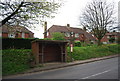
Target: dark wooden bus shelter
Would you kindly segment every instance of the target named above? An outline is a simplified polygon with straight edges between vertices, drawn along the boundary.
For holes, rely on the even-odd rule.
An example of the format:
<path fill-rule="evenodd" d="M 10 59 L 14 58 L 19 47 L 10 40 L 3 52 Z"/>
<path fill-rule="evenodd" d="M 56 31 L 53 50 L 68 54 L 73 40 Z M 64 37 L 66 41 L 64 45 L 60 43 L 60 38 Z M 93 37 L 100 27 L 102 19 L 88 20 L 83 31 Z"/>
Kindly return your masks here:
<path fill-rule="evenodd" d="M 66 48 L 67 50 L 67 42 L 65 41 L 61 41 L 47 40 L 34 40 L 36 41 L 32 41 L 32 53 L 34 54 L 35 58 L 35 60 L 36 64 L 50 62 L 66 62 L 67 53 Z"/>

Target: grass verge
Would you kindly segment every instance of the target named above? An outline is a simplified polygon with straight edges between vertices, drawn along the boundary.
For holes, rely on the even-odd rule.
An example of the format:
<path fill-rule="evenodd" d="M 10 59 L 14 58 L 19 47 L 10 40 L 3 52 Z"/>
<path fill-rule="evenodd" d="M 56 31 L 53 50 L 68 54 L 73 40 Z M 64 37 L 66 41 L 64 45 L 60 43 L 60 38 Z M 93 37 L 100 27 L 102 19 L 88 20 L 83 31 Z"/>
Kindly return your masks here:
<path fill-rule="evenodd" d="M 84 60 L 92 58 L 94 58 L 106 56 L 117 54 L 120 52 L 120 45 L 116 44 L 109 44 L 109 45 L 95 46 L 97 45 L 82 47 L 75 47 L 74 46 L 73 51 L 72 55 L 70 52 L 70 48 L 66 49 L 68 50 L 68 57 L 70 58 L 71 57 L 75 60 Z M 70 61 L 70 59 L 67 60 Z"/>

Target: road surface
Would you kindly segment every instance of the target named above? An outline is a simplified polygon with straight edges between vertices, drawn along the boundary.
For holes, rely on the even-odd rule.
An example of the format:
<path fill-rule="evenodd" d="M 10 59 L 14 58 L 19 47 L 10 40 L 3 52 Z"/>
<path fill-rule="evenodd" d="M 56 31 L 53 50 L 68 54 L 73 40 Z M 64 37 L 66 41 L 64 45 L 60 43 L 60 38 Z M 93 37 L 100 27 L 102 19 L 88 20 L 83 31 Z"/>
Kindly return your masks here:
<path fill-rule="evenodd" d="M 118 57 L 113 58 L 104 60 L 102 60 L 98 61 L 84 64 L 77 65 L 63 68 L 53 70 L 40 72 L 30 74 L 22 76 L 12 77 L 12 79 L 118 79 Z"/>

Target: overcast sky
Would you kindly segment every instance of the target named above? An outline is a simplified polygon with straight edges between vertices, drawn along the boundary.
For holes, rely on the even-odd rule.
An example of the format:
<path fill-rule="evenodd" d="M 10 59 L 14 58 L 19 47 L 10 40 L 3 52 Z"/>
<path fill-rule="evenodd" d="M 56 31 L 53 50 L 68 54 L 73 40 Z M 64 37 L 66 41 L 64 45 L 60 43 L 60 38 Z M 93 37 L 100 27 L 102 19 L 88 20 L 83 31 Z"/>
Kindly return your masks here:
<path fill-rule="evenodd" d="M 49 28 L 53 25 L 58 25 L 65 26 L 66 24 L 70 24 L 71 27 L 80 27 L 78 28 L 82 27 L 80 25 L 79 17 L 82 13 L 86 5 L 87 4 L 91 2 L 93 0 L 64 0 L 64 4 L 60 9 L 59 7 L 58 14 L 55 15 L 55 18 L 47 20 L 48 24 L 48 28 Z M 34 36 L 39 38 L 43 38 L 43 29 L 44 31 L 43 27 L 39 26 L 41 25 L 36 25 L 37 29 L 32 32 L 34 32 Z M 107 0 L 110 2 L 114 2 L 115 6 L 116 15 L 115 15 L 117 18 L 118 3 L 120 0 Z"/>

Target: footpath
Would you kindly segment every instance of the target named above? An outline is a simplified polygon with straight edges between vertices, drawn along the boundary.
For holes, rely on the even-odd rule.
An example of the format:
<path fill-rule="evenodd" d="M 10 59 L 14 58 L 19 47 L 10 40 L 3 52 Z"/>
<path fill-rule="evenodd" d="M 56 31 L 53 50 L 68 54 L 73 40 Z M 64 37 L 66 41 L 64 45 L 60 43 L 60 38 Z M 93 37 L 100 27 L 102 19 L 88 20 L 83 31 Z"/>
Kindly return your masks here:
<path fill-rule="evenodd" d="M 41 67 L 33 68 L 27 71 L 20 74 L 12 75 L 7 76 L 3 76 L 4 79 L 10 78 L 11 77 L 24 75 L 32 73 L 45 71 L 57 69 L 71 66 L 82 64 L 88 63 L 92 62 L 97 61 L 108 59 L 116 57 L 118 57 L 118 55 L 110 55 L 112 56 L 107 56 L 98 58 L 94 58 L 86 60 L 79 61 L 75 61 L 68 63 L 62 63 L 58 62 L 48 63 L 43 64 L 43 66 Z"/>

